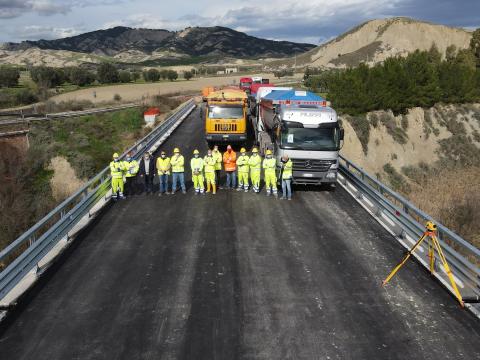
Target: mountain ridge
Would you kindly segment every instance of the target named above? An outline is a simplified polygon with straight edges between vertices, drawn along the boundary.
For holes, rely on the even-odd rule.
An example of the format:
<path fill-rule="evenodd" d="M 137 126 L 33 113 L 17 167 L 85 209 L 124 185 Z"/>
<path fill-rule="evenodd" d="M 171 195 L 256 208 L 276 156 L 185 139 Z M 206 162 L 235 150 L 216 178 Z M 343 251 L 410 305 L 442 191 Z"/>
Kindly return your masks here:
<path fill-rule="evenodd" d="M 168 52 L 178 56 L 227 56 L 237 58 L 282 57 L 288 56 L 296 52 L 304 52 L 316 47 L 312 44 L 270 40 L 254 37 L 229 28 L 219 26 L 207 27 L 192 27 L 179 31 L 171 31 L 160 29 L 134 28 L 119 26 L 113 28 L 97 30 L 70 37 L 52 40 L 23 41 L 19 43 L 4 43 L 0 49 L 7 51 L 15 51 L 31 49 L 36 47 L 43 50 L 60 50 L 107 56 L 114 56 L 127 51 L 135 51 L 149 55 L 162 52 Z"/>

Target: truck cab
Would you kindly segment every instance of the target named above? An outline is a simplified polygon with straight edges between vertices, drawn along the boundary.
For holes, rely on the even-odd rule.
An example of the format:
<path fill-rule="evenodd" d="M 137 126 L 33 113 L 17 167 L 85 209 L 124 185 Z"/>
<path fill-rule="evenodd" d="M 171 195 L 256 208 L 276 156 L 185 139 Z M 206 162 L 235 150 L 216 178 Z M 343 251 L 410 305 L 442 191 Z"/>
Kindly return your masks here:
<path fill-rule="evenodd" d="M 225 89 L 212 92 L 206 97 L 205 118 L 205 137 L 209 145 L 228 142 L 229 143 L 244 143 L 247 139 L 247 96 L 245 92 L 238 89 Z"/>
<path fill-rule="evenodd" d="M 343 138 L 343 130 L 339 125 L 336 111 L 326 105 L 326 100 L 314 94 L 305 91 L 285 90 L 274 90 L 265 94 L 259 101 L 256 123 L 256 139 L 262 152 L 269 148 L 273 150 L 279 163 L 282 156 L 287 155 L 293 161 L 293 184 L 321 184 L 326 183 L 335 184 L 337 176 L 339 152 Z"/>
<path fill-rule="evenodd" d="M 343 130 L 339 126 L 336 113 L 332 108 L 313 105 L 280 106 L 277 114 L 278 124 L 275 129 L 273 136 L 274 151 L 278 160 L 286 154 L 293 161 L 293 184 L 310 184 L 335 183 L 337 178 L 339 152 L 343 138 Z"/>

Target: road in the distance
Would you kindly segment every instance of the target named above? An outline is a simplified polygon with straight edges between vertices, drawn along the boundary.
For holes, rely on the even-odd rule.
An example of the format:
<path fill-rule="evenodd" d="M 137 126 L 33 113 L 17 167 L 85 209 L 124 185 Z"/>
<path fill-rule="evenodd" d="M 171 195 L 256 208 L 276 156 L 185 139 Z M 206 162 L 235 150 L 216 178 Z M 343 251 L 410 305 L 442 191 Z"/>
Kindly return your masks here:
<path fill-rule="evenodd" d="M 460 309 L 455 300 L 416 263 L 410 262 L 385 289 L 380 286 L 382 280 L 403 254 L 403 248 L 340 187 L 336 192 L 318 191 L 297 191 L 292 202 L 277 200 L 260 195 L 221 191 L 217 196 L 193 196 L 191 188 L 188 195 L 137 197 L 114 205 L 76 241 L 73 249 L 11 316 L 0 331 L 0 359 L 13 359 L 310 359 L 480 359 L 480 322 L 468 312 Z M 169 151 L 179 145 L 189 157 L 195 145 L 205 152 L 202 123 L 195 111 L 173 135 L 164 148 Z"/>

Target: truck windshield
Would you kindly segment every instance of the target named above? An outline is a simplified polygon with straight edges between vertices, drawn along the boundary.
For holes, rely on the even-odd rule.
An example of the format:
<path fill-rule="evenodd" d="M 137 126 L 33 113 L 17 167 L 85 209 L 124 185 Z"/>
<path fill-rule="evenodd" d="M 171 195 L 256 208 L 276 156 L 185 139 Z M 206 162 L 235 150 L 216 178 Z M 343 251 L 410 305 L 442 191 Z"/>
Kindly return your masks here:
<path fill-rule="evenodd" d="M 286 128 L 281 131 L 281 147 L 284 149 L 310 150 L 317 151 L 334 151 L 338 150 L 340 146 L 339 135 L 339 129 L 336 127 L 329 128 Z"/>
<path fill-rule="evenodd" d="M 244 117 L 243 111 L 243 107 L 241 106 L 209 106 L 208 118 L 213 119 L 240 119 Z"/>
<path fill-rule="evenodd" d="M 242 87 L 247 87 L 251 86 L 251 82 L 241 82 L 240 85 Z"/>

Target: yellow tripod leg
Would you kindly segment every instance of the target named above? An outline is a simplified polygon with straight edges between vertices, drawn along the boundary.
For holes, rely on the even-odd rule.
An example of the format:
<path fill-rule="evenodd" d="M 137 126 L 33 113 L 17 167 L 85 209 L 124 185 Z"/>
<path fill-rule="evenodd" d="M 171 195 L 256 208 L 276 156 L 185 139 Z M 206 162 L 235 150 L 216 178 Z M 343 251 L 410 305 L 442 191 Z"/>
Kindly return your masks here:
<path fill-rule="evenodd" d="M 429 247 L 429 262 L 430 270 L 431 274 L 434 274 L 435 270 L 434 266 L 435 264 L 435 257 L 433 240 L 434 239 L 430 238 Z"/>
<path fill-rule="evenodd" d="M 400 269 L 410 257 L 412 254 L 416 249 L 423 241 L 426 237 L 426 233 L 424 233 L 413 247 L 408 251 L 406 255 L 402 260 L 391 272 L 383 282 L 382 285 L 385 286 L 393 277 Z"/>
<path fill-rule="evenodd" d="M 458 289 L 454 279 L 453 274 L 450 268 L 442 250 L 439 242 L 436 236 L 432 236 L 432 239 L 435 246 L 439 254 L 439 256 L 443 264 L 445 270 L 448 276 L 456 297 L 462 307 L 464 307 L 464 303 L 461 295 Z"/>

